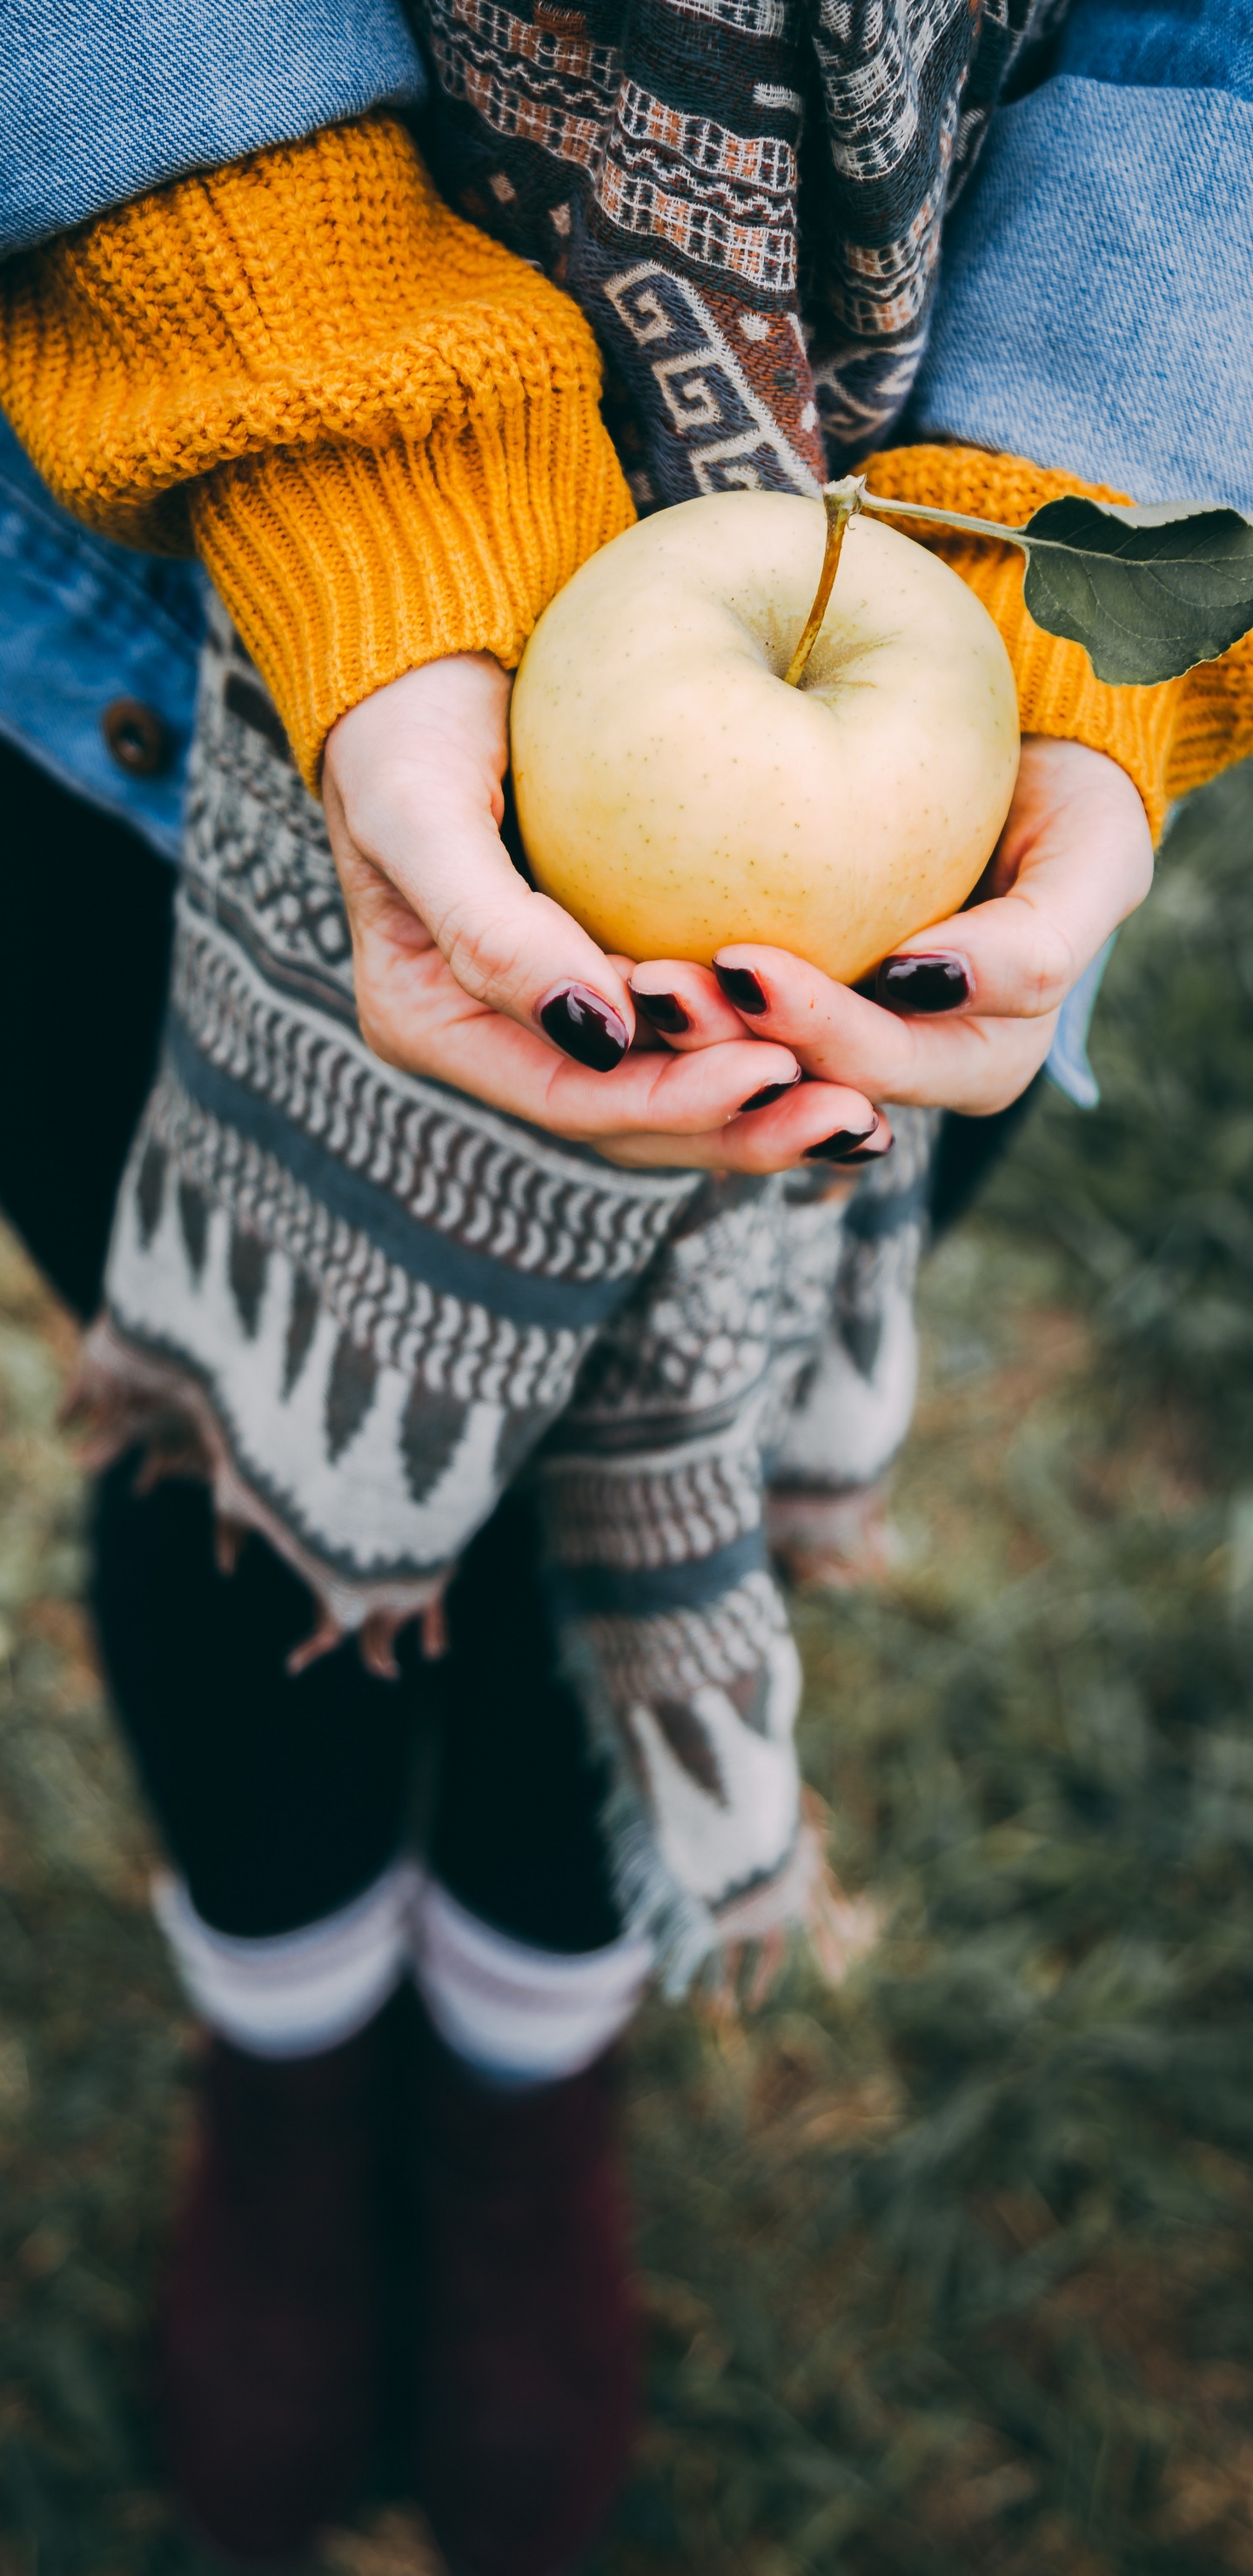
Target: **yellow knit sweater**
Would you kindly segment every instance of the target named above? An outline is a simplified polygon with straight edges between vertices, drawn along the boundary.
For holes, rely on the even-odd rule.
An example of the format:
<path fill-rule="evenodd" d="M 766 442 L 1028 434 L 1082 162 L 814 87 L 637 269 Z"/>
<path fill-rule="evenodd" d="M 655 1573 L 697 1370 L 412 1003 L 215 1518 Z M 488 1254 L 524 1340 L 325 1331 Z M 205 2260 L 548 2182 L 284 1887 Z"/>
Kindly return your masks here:
<path fill-rule="evenodd" d="M 543 608 L 590 554 L 632 521 L 630 497 L 599 413 L 600 361 L 591 332 L 568 297 L 445 208 L 403 127 L 375 116 L 165 187 L 0 269 L 0 404 L 56 495 L 100 532 L 152 550 L 200 554 L 279 705 L 302 772 L 313 783 L 327 732 L 342 712 L 409 668 L 452 651 L 488 650 L 512 667 Z"/>
<path fill-rule="evenodd" d="M 401 124 L 379 114 L 172 184 L 0 268 L 0 403 L 56 495 L 97 530 L 149 549 L 200 554 L 279 705 L 303 775 L 315 785 L 326 735 L 340 714 L 407 669 L 450 652 L 487 649 L 512 668 L 544 606 L 590 554 L 630 523 L 633 507 L 599 412 L 600 363 L 590 329 L 568 297 L 444 206 Z M 1076 738 L 1109 753 L 1137 780 L 1156 833 L 1166 801 L 1253 747 L 1253 647 L 1246 643 L 1182 680 L 1143 690 L 1099 684 L 1079 647 L 1044 635 L 1024 611 L 1019 551 L 936 534 L 932 541 L 985 601 L 1004 634 L 1017 677 L 1023 730 Z M 870 459 L 870 488 L 1020 525 L 1040 501 L 1067 490 L 1104 490 L 1024 462 L 965 448 L 912 447 Z"/>

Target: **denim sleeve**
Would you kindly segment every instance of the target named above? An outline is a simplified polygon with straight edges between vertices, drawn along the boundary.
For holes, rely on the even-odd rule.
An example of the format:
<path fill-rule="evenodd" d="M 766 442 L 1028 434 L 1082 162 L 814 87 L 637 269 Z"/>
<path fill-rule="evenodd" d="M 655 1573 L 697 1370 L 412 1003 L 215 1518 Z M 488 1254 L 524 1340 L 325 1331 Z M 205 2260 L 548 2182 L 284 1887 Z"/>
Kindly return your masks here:
<path fill-rule="evenodd" d="M 200 0 L 6 0 L 0 16 L 0 256 L 24 248 L 194 169 L 214 167 L 387 103 L 415 107 L 425 94 L 425 73 L 401 0 Z"/>
<path fill-rule="evenodd" d="M 948 437 L 1012 452 L 1123 488 L 1144 501 L 1189 498 L 1253 509 L 1253 184 L 1253 15 L 1241 0 L 1079 0 L 1064 29 L 1048 80 L 994 116 L 983 158 L 947 232 L 932 334 L 907 425 L 911 437 Z"/>
<path fill-rule="evenodd" d="M 194 721 L 199 648 L 204 626 L 203 577 L 197 565 L 145 556 L 93 535 L 62 511 L 0 416 L 0 734 L 70 791 L 121 820 L 170 861 L 179 855 L 187 757 Z M 137 763 L 130 740 L 136 715 L 147 736 Z"/>
<path fill-rule="evenodd" d="M 906 426 L 910 437 L 949 437 L 1018 454 L 1123 488 L 1144 501 L 1184 498 L 1228 503 L 1253 514 L 1253 450 L 1248 437 L 1253 385 L 1253 25 L 1247 0 L 1077 0 L 1063 28 L 1044 83 L 995 116 L 977 176 L 945 235 L 945 263 L 929 347 Z M 1099 1097 L 1087 1054 L 1087 1030 L 1112 941 L 1073 988 L 1060 1017 L 1046 1071 L 1079 1107 Z"/>

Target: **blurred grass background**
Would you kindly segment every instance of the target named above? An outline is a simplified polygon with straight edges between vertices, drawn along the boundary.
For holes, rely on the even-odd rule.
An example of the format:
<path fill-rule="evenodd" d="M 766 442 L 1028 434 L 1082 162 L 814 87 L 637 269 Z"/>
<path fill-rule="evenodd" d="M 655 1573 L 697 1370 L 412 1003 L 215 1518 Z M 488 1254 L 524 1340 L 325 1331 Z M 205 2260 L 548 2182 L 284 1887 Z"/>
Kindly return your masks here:
<path fill-rule="evenodd" d="M 900 1564 L 875 1590 L 801 1603 L 807 1771 L 829 1803 L 841 1877 L 882 1909 L 881 1942 L 834 1996 L 796 1967 L 766 2013 L 738 2028 L 653 2012 L 631 2050 L 631 2127 L 652 2348 L 652 2416 L 637 2475 L 595 2576 L 1198 2576 L 1253 2569 L 1253 869 L 1253 774 L 1238 771 L 1188 807 L 1171 835 L 1153 902 L 1119 942 L 1093 1043 L 1103 1104 L 1087 1117 L 1047 1096 L 980 1206 L 928 1264 L 924 1398 L 895 1492 Z M 145 1910 L 146 1833 L 110 1735 L 79 1607 L 81 1488 L 53 1425 L 69 1338 L 13 1245 L 0 1249 L 0 2576 L 193 2576 L 200 2563 L 170 2519 L 144 2430 L 144 2312 L 188 2101 L 191 2038 Z M 416 2576 L 431 2565 L 407 2512 L 386 2502 L 326 2548 L 338 2576 Z"/>

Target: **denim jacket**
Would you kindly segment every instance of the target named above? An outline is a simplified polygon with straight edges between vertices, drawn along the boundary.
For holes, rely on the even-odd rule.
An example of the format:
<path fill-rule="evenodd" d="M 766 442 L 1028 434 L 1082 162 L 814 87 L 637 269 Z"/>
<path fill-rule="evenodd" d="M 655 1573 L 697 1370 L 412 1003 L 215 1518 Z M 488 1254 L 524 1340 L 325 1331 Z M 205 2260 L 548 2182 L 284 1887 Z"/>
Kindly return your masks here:
<path fill-rule="evenodd" d="M 423 65 L 399 0 L 113 0 L 6 0 L 0 67 L 0 256 L 19 251 L 192 170 L 219 165 L 387 103 L 416 110 L 427 91 Z M 203 616 L 199 569 L 142 555 L 87 533 L 60 508 L 0 419 L 0 732 L 64 784 L 124 820 L 167 857 L 177 857 Z"/>
<path fill-rule="evenodd" d="M 978 173 L 945 234 L 945 264 L 928 351 L 902 435 L 986 444 L 1124 486 L 1144 500 L 1220 499 L 1253 514 L 1253 188 L 1253 28 L 1246 0 L 1075 0 L 1038 87 L 996 112 Z M 0 80 L 0 255 L 23 248 L 192 169 L 216 165 L 388 102 L 416 111 L 427 92 L 423 65 L 400 0 L 148 0 L 8 0 Z M 176 857 L 203 608 L 198 569 L 133 553 L 85 532 L 60 509 L 0 420 L 0 732 L 76 792 L 125 819 L 167 857 Z M 1064 1015 L 1049 1067 L 1073 1098 L 1095 1096 L 1082 1042 L 1099 972 L 1091 969 Z"/>

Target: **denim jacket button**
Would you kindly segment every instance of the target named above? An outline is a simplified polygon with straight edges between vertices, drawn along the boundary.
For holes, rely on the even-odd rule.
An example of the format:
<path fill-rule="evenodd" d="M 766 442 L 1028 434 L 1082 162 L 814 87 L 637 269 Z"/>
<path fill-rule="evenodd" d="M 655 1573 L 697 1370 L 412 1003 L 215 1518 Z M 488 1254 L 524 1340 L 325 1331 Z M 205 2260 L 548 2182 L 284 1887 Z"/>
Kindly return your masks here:
<path fill-rule="evenodd" d="M 132 776 L 150 778 L 158 775 L 167 767 L 171 748 L 166 728 L 161 718 L 152 707 L 136 698 L 122 697 L 110 703 L 101 716 L 101 728 L 108 751 L 119 767 Z"/>

